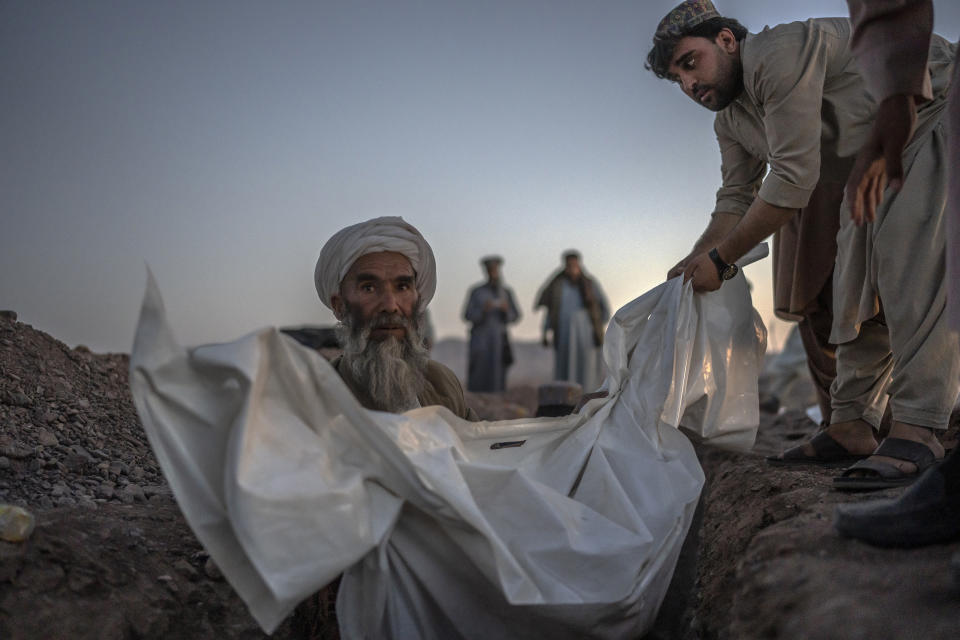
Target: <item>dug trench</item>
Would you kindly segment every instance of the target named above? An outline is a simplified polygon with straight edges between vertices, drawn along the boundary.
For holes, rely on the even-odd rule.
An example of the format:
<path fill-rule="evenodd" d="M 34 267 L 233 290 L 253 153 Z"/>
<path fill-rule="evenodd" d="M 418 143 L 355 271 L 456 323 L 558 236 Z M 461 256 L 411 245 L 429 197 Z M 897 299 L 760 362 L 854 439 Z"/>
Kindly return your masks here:
<path fill-rule="evenodd" d="M 0 314 L 0 502 L 24 506 L 37 518 L 34 531 L 24 542 L 0 542 L 0 639 L 261 638 L 265 636 L 185 524 L 140 427 L 127 388 L 128 357 L 121 354 L 97 355 L 81 347 L 71 349 L 6 312 Z M 752 454 L 735 454 L 704 447 L 698 448 L 708 482 L 668 595 L 650 639 L 955 637 L 960 593 L 953 587 L 947 563 L 958 543 L 910 551 L 879 550 L 835 535 L 831 523 L 833 507 L 843 501 L 873 499 L 881 494 L 847 495 L 831 491 L 832 470 L 773 468 L 762 457 L 809 435 L 813 425 L 801 414 L 763 415 L 758 445 Z M 273 633 L 273 638 L 336 638 L 331 588 Z M 490 418 L 513 417 L 536 395 L 529 389 L 515 389 L 500 397 L 487 394 L 471 399 Z"/>

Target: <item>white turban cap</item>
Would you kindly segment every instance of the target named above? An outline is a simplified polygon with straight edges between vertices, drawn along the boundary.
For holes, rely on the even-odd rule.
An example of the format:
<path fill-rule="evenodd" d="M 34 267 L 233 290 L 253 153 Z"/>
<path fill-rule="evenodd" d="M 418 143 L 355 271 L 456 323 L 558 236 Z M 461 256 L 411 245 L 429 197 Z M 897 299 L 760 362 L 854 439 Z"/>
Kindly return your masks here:
<path fill-rule="evenodd" d="M 436 264 L 432 249 L 417 229 L 399 217 L 379 217 L 344 228 L 329 239 L 322 249 L 316 265 L 314 277 L 317 291 L 323 304 L 332 309 L 331 297 L 339 292 L 341 283 L 356 260 L 367 254 L 383 252 L 397 252 L 408 258 L 415 272 L 415 283 L 419 296 L 419 309 L 424 309 L 434 296 L 436 285 Z"/>

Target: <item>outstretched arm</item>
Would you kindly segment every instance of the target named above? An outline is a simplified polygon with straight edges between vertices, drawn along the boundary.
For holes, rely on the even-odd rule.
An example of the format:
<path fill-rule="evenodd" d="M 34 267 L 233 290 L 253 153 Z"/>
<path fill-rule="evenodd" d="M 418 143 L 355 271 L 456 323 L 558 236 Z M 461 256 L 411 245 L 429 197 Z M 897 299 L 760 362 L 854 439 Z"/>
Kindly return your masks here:
<path fill-rule="evenodd" d="M 684 281 L 692 280 L 694 291 L 712 291 L 718 289 L 722 283 L 716 267 L 706 252 L 715 246 L 721 259 L 727 263 L 732 263 L 741 257 L 788 221 L 798 210 L 781 207 L 770 204 L 757 197 L 740 222 L 717 244 L 704 247 L 704 251 L 692 259 L 684 271 Z"/>

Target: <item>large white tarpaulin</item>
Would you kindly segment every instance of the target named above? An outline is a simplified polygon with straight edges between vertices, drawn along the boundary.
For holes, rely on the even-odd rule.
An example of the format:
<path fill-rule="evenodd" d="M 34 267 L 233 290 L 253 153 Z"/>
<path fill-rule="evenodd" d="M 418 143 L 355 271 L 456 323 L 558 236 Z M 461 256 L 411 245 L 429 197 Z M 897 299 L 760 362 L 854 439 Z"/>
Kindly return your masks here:
<path fill-rule="evenodd" d="M 131 357 L 131 387 L 144 428 L 189 525 L 264 629 L 271 632 L 301 601 L 344 572 L 336 608 L 344 638 L 636 638 L 651 626 L 666 590 L 705 478 L 688 439 L 677 427 L 682 424 L 708 441 L 744 451 L 752 446 L 758 422 L 757 378 L 766 332 L 752 306 L 745 278 L 740 274 L 716 292 L 699 296 L 676 277 L 621 308 L 609 324 L 604 350 L 609 397 L 591 401 L 578 415 L 470 424 L 440 407 L 426 407 L 400 415 L 363 410 L 324 358 L 271 328 L 231 342 L 183 349 L 167 326 L 159 291 L 150 279 Z M 523 441 L 521 446 L 490 446 Z"/>

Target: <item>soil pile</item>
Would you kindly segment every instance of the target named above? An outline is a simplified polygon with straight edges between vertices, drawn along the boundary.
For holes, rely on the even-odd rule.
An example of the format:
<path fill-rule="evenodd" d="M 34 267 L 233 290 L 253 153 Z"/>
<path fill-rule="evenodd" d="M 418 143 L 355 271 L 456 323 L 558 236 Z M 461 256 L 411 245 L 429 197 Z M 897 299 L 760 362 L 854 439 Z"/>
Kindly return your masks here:
<path fill-rule="evenodd" d="M 72 349 L 5 312 L 0 317 L 0 502 L 20 505 L 33 513 L 38 521 L 33 535 L 24 543 L 0 542 L 0 637 L 8 640 L 54 638 L 126 639 L 131 638 L 260 638 L 264 635 L 187 527 L 164 480 L 134 410 L 127 383 L 128 356 L 119 354 L 97 355 L 82 347 Z M 275 637 L 292 637 L 288 624 Z"/>

